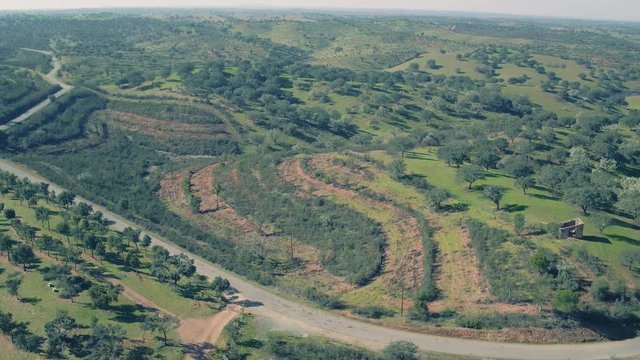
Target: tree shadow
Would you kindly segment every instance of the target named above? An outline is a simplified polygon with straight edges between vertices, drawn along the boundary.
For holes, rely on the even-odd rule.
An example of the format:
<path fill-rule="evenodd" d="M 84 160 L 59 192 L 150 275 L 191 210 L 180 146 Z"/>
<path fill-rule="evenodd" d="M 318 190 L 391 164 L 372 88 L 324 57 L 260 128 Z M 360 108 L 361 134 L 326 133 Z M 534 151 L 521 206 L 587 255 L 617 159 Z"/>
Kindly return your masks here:
<path fill-rule="evenodd" d="M 452 213 L 463 212 L 468 210 L 469 208 L 469 204 L 465 203 L 458 203 L 454 204 L 442 204 L 439 210 L 443 212 Z"/>
<path fill-rule="evenodd" d="M 627 228 L 634 230 L 640 230 L 640 226 L 639 226 L 635 224 L 623 221 L 617 218 L 613 218 L 612 220 L 612 224 L 613 226 L 617 226 Z"/>
<path fill-rule="evenodd" d="M 520 212 L 525 210 L 530 206 L 519 204 L 507 204 L 502 206 L 502 210 L 506 212 L 512 213 L 513 212 Z"/>
<path fill-rule="evenodd" d="M 640 246 L 640 240 L 635 239 L 622 235 L 614 234 L 616 235 L 610 235 L 610 237 L 617 241 L 620 241 L 628 243 L 632 245 L 639 246 Z"/>
<path fill-rule="evenodd" d="M 20 302 L 23 303 L 34 305 L 40 302 L 41 300 L 40 298 L 30 297 L 22 297 L 24 298 L 20 298 Z"/>
<path fill-rule="evenodd" d="M 405 153 L 405 157 L 410 159 L 427 160 L 435 161 L 434 159 L 430 158 L 429 158 L 427 153 L 423 153 L 415 151 L 408 151 Z"/>
<path fill-rule="evenodd" d="M 237 301 L 233 303 L 243 306 L 242 307 L 250 308 L 253 307 L 259 307 L 264 305 L 262 302 L 245 299 L 246 300 Z"/>
<path fill-rule="evenodd" d="M 188 344 L 183 344 L 183 351 L 185 355 L 190 358 L 196 360 L 209 360 L 209 352 L 215 348 L 213 344 L 207 343 L 190 343 Z"/>
<path fill-rule="evenodd" d="M 146 319 L 146 315 L 143 313 L 148 309 L 144 306 L 139 304 L 131 305 L 133 304 L 124 304 L 120 305 L 111 307 L 111 311 L 115 313 L 115 315 L 112 319 L 113 321 L 125 323 L 138 323 L 142 322 Z"/>
<path fill-rule="evenodd" d="M 622 340 L 634 338 L 639 330 L 639 326 L 637 317 L 633 316 L 631 318 L 622 320 L 612 319 L 606 314 L 600 311 L 592 311 L 588 312 L 577 314 L 578 321 L 584 326 L 594 331 L 609 340 Z"/>
<path fill-rule="evenodd" d="M 607 238 L 603 237 L 588 235 L 589 236 L 584 236 L 583 235 L 582 240 L 592 242 L 608 244 L 612 244 L 611 243 Z"/>
<path fill-rule="evenodd" d="M 558 198 L 556 197 L 543 194 L 535 193 L 531 193 L 527 195 L 529 195 L 536 198 L 544 200 L 558 200 Z"/>

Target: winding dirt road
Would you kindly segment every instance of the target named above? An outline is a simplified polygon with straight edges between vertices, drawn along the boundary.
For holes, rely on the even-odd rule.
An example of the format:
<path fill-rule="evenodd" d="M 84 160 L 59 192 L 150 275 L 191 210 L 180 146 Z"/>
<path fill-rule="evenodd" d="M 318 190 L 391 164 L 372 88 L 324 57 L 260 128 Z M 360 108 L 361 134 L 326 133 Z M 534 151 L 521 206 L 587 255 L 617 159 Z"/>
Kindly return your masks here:
<path fill-rule="evenodd" d="M 59 60 L 51 51 L 37 50 L 25 48 L 21 48 L 21 50 L 35 52 L 51 56 L 51 63 L 53 68 L 50 72 L 43 76 L 44 79 L 51 84 L 58 85 L 62 88 L 53 95 L 56 99 L 62 96 L 74 87 L 65 83 L 57 76 L 62 66 Z M 5 130 L 14 124 L 19 123 L 24 121 L 43 108 L 51 103 L 49 97 L 28 110 L 18 117 L 1 126 L 0 125 L 0 130 Z"/>
<path fill-rule="evenodd" d="M 414 342 L 421 350 L 451 354 L 475 356 L 485 358 L 532 359 L 607 359 L 615 357 L 622 358 L 640 355 L 640 338 L 623 341 L 580 344 L 542 345 L 496 343 L 435 336 L 386 328 L 333 314 L 288 300 L 271 292 L 266 288 L 248 281 L 205 260 L 196 255 L 186 252 L 169 241 L 151 232 L 147 232 L 152 238 L 154 244 L 164 246 L 171 254 L 184 253 L 193 258 L 200 273 L 209 277 L 221 276 L 227 278 L 239 292 L 241 297 L 247 300 L 241 303 L 246 307 L 245 311 L 252 313 L 263 319 L 274 328 L 306 334 L 322 335 L 336 340 L 379 350 L 393 340 L 408 340 Z M 31 169 L 4 159 L 0 159 L 0 169 L 11 172 L 20 177 L 27 177 L 33 181 L 49 183 L 53 190 L 60 192 L 62 188 L 44 179 Z M 81 198 L 77 200 L 91 204 L 95 209 L 103 212 L 106 217 L 114 222 L 113 228 L 121 230 L 128 226 L 141 227 L 103 207 Z"/>

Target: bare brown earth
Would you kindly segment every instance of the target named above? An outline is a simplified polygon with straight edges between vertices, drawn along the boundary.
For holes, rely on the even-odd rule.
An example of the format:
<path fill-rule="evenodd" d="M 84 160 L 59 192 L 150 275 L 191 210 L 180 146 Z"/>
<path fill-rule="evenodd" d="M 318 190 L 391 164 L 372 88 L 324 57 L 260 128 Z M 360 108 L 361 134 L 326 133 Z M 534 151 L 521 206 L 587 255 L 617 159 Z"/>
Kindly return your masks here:
<path fill-rule="evenodd" d="M 183 123 L 174 121 L 161 120 L 149 117 L 123 112 L 108 109 L 107 113 L 111 121 L 119 126 L 135 132 L 141 132 L 155 137 L 161 139 L 166 138 L 197 139 L 205 139 L 217 136 L 229 135 L 224 125 Z"/>

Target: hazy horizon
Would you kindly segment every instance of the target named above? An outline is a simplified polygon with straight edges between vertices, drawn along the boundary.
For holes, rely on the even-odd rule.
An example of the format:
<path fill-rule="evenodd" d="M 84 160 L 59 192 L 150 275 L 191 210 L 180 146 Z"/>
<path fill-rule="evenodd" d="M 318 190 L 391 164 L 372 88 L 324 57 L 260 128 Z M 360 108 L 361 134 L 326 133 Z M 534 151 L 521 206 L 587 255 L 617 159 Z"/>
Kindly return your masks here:
<path fill-rule="evenodd" d="M 8 4 L 0 4 L 0 10 L 47 10 L 105 8 L 187 8 L 192 7 L 215 8 L 285 8 L 306 9 L 369 9 L 392 10 L 419 10 L 444 12 L 448 11 L 455 12 L 492 13 L 531 16 L 618 20 L 627 21 L 640 21 L 640 1 L 634 0 L 613 0 L 606 2 L 599 0 L 539 0 L 534 2 L 526 0 L 485 0 L 481 2 L 474 0 L 450 0 L 446 3 L 432 0 L 421 1 L 413 0 L 398 0 L 392 3 L 385 0 L 314 0 L 301 2 L 294 0 L 251 0 L 245 1 L 223 0 L 188 0 L 179 2 L 174 0 L 29 0 Z"/>

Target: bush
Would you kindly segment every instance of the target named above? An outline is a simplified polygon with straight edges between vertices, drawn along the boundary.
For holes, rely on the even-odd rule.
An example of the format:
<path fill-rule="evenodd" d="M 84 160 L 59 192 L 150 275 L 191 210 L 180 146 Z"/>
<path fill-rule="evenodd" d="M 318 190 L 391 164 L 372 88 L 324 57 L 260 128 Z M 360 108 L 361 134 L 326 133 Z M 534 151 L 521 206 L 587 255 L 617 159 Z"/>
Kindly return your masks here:
<path fill-rule="evenodd" d="M 391 317 L 396 313 L 393 311 L 379 306 L 371 305 L 369 306 L 361 307 L 354 310 L 353 313 L 357 315 L 369 318 L 375 319 L 379 319 L 383 317 Z"/>
<path fill-rule="evenodd" d="M 269 358 L 295 360 L 323 360 L 327 359 L 344 360 L 379 360 L 378 356 L 365 350 L 350 347 L 332 342 L 322 339 L 310 337 L 306 338 L 297 337 L 285 334 L 272 332 L 268 334 L 268 338 L 264 347 L 268 353 L 273 355 Z"/>
<path fill-rule="evenodd" d="M 320 292 L 314 287 L 309 287 L 304 290 L 304 297 L 311 301 L 312 301 L 327 309 L 341 309 L 345 307 L 342 301 L 334 297 L 324 294 Z"/>
<path fill-rule="evenodd" d="M 419 360 L 418 349 L 416 345 L 408 341 L 393 341 L 386 346 L 383 351 L 384 358 L 387 360 Z"/>

